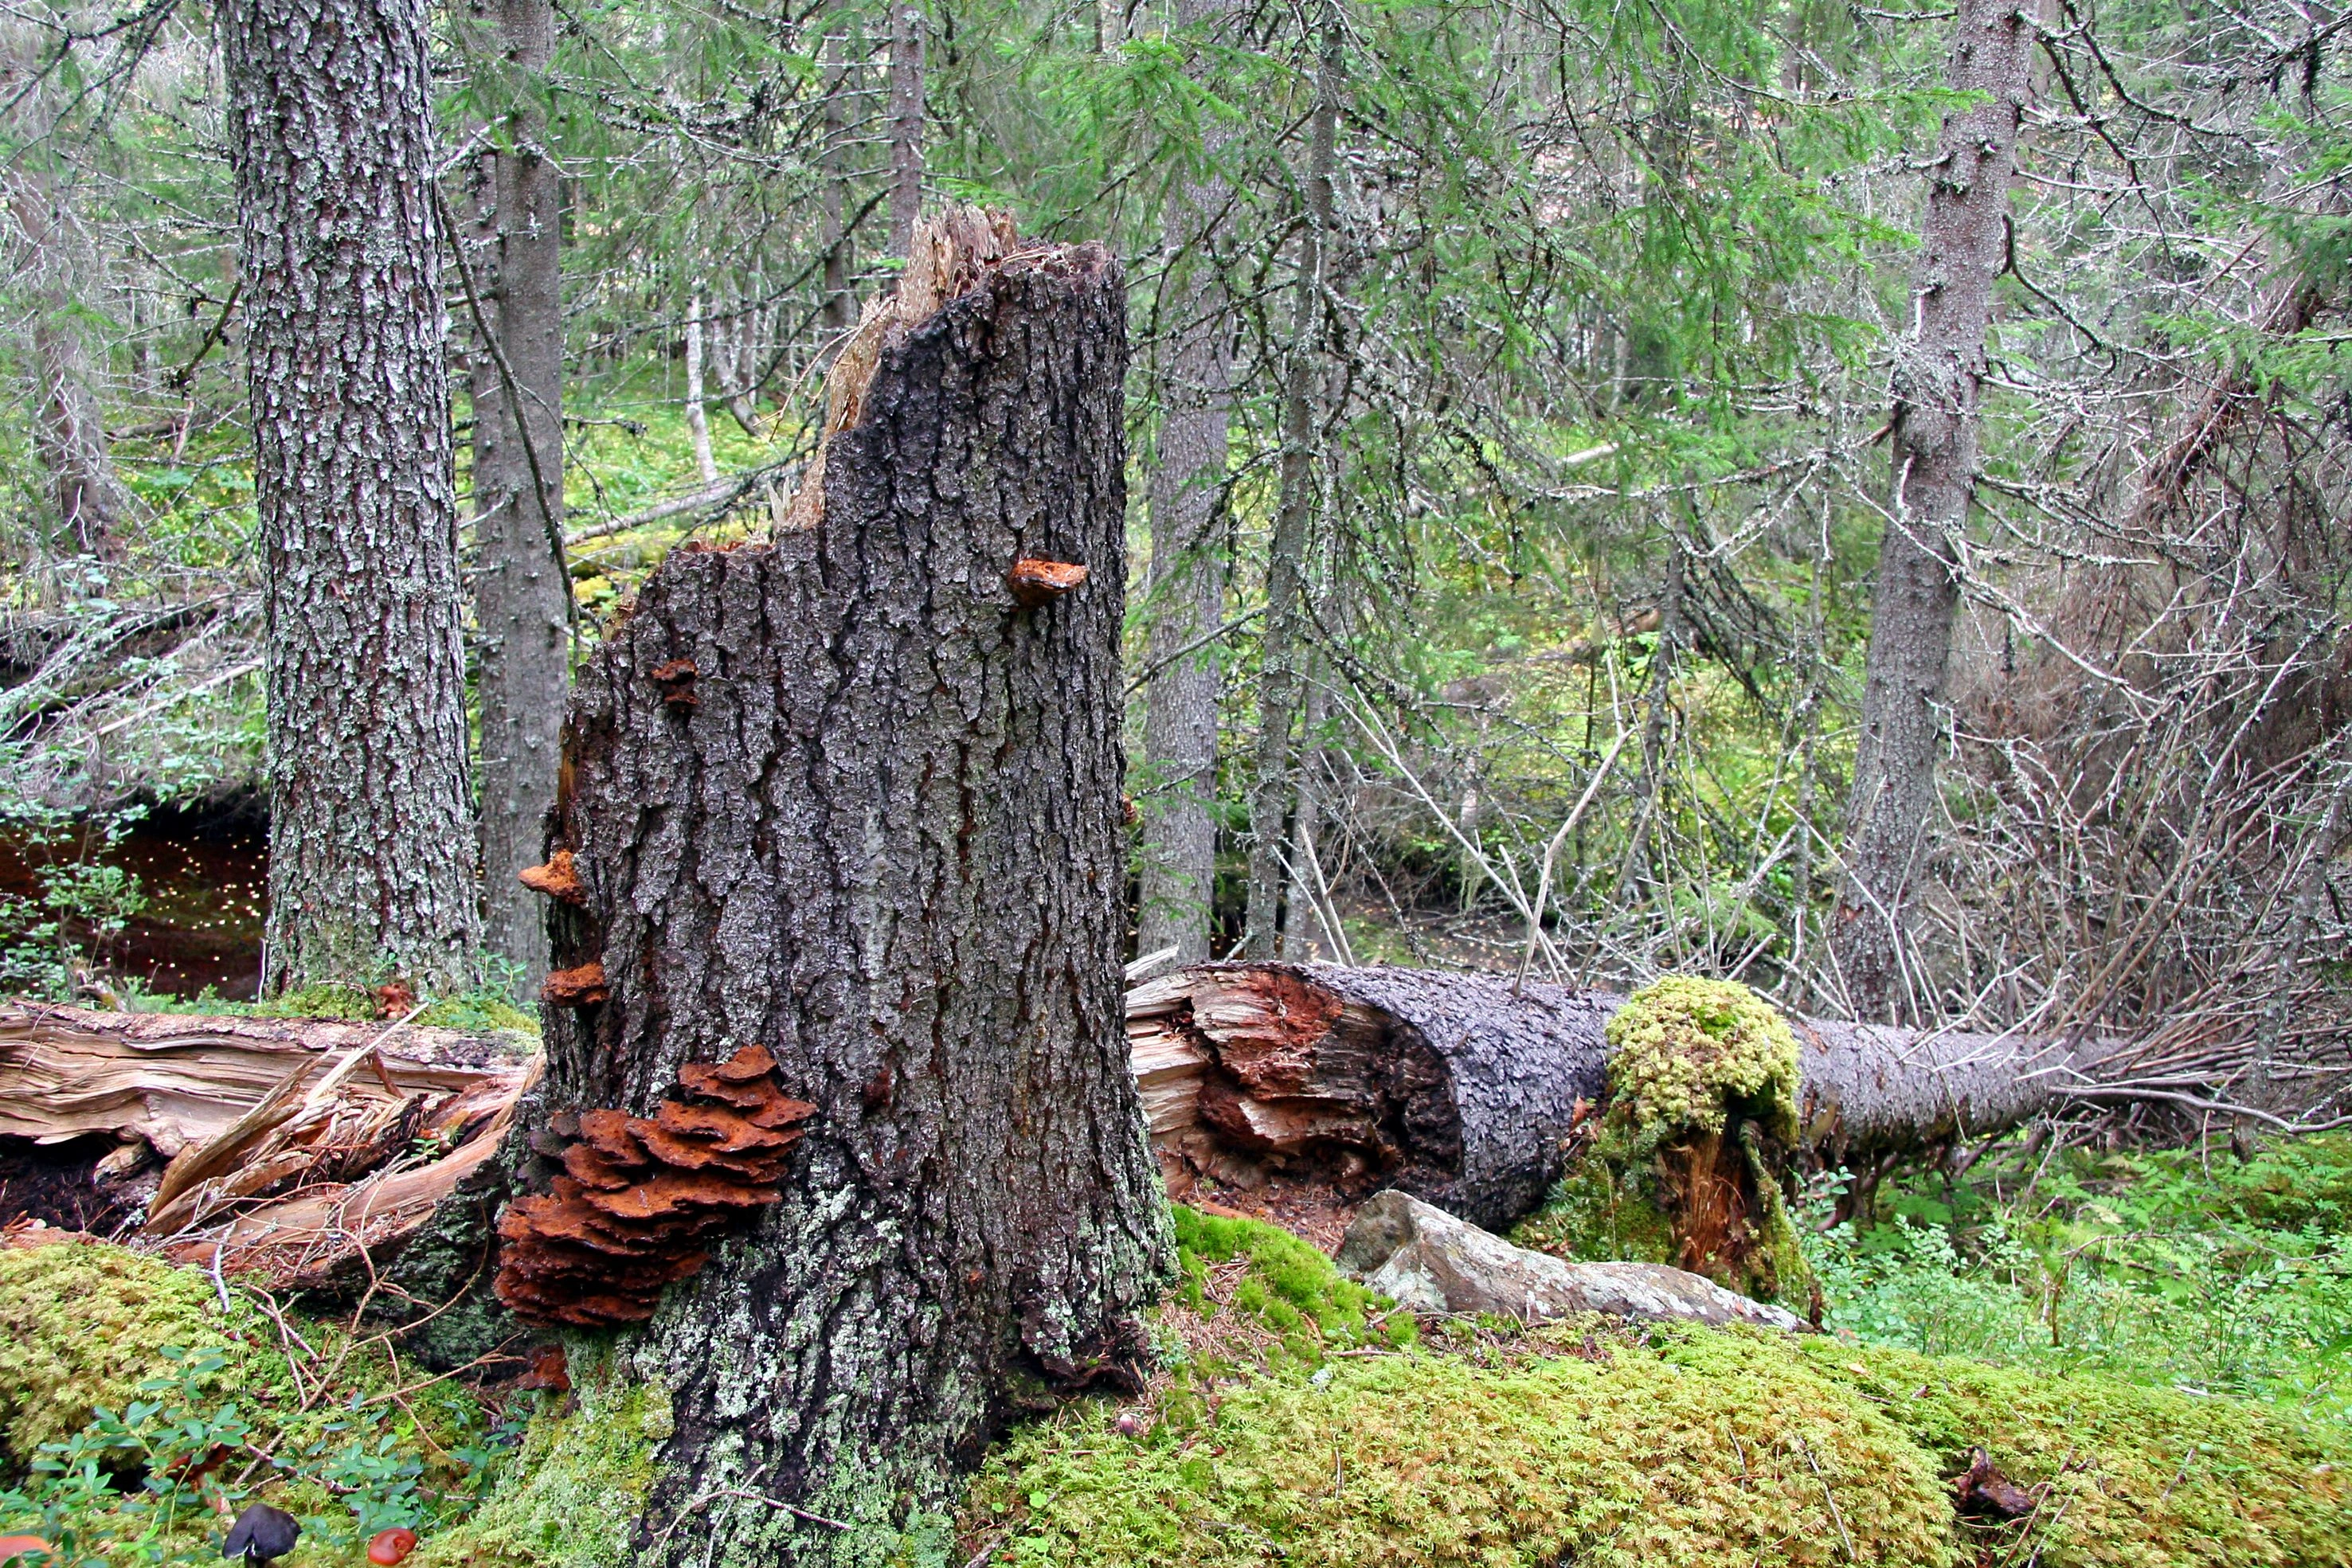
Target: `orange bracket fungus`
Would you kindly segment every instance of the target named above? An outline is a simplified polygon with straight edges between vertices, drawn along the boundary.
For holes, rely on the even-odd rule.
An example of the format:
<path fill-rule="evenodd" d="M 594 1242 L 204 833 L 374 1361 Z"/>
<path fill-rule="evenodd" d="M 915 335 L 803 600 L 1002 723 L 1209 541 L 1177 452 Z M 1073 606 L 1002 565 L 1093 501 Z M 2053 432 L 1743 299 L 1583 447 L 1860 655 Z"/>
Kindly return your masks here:
<path fill-rule="evenodd" d="M 587 899 L 586 890 L 577 874 L 573 852 L 569 849 L 556 849 L 546 864 L 527 868 L 518 873 L 518 879 L 527 887 L 560 903 L 576 906 L 585 905 Z"/>
<path fill-rule="evenodd" d="M 541 996 L 542 1001 L 557 1007 L 583 1007 L 604 1003 L 609 995 L 604 970 L 600 961 L 592 960 L 580 966 L 551 972 L 543 982 Z"/>
<path fill-rule="evenodd" d="M 1037 608 L 1082 585 L 1088 578 L 1088 568 L 1084 565 L 1026 558 L 1015 561 L 1004 579 L 1016 602 L 1026 608 Z"/>
<path fill-rule="evenodd" d="M 677 1073 L 677 1087 L 647 1118 L 604 1108 L 556 1119 L 537 1149 L 563 1166 L 548 1194 L 518 1198 L 499 1219 L 502 1249 L 495 1293 L 516 1315 L 533 1322 L 599 1328 L 650 1318 L 666 1286 L 699 1270 L 713 1234 L 777 1201 L 787 1154 L 816 1107 L 788 1096 L 774 1082 L 775 1059 L 767 1049 L 745 1047 L 721 1064 L 688 1063 Z"/>

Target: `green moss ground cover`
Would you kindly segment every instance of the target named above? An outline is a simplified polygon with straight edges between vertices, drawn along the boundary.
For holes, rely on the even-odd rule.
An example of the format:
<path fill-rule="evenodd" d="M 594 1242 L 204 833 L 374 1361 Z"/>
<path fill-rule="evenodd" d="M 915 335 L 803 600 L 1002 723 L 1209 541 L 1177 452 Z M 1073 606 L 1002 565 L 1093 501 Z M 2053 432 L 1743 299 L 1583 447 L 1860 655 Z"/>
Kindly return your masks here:
<path fill-rule="evenodd" d="M 2342 1417 L 2340 1237 L 2352 1204 L 2352 1141 L 2305 1140 L 2240 1162 L 2186 1154 L 1995 1153 L 1956 1186 L 1924 1179 L 1891 1189 L 1876 1221 L 1813 1247 L 1832 1295 L 1831 1333 L 1801 1339 L 1585 1320 L 1528 1332 L 1503 1322 L 1416 1321 L 1339 1276 L 1315 1248 L 1266 1225 L 1177 1209 L 1181 1268 L 1155 1325 L 1161 1367 L 1139 1401 L 1086 1401 L 1009 1432 L 963 1498 L 957 1539 L 914 1531 L 875 1562 L 958 1568 L 983 1545 L 1023 1565 L 1338 1565 L 1818 1563 L 2165 1568 L 2352 1564 L 2352 1425 Z M 272 1320 L 260 1301 L 118 1248 L 74 1244 L 0 1252 L 0 1531 L 41 1533 L 70 1564 L 216 1562 L 220 1501 L 276 1500 L 306 1519 L 306 1544 L 290 1568 L 357 1562 L 363 1534 L 394 1522 L 419 1529 L 415 1568 L 618 1568 L 668 1426 L 667 1400 L 575 1345 L 572 1396 L 536 1396 L 514 1420 L 323 1322 Z M 1977 1446 L 2042 1504 L 2021 1523 L 1957 1518 L 1949 1483 Z"/>
<path fill-rule="evenodd" d="M 1163 1314 L 1164 1375 L 1137 1405 L 1085 1404 L 1012 1434 L 969 1491 L 962 1521 L 966 1547 L 995 1544 L 999 1561 L 1040 1565 L 1295 1563 L 1440 1568 L 1459 1564 L 1993 1563 L 2167 1568 L 2352 1563 L 2352 1431 L 2291 1405 L 2236 1400 L 2040 1367 L 2002 1367 L 1827 1335 L 1800 1338 L 1677 1327 L 1641 1331 L 1598 1318 L 1524 1333 L 1500 1323 L 1444 1323 L 1410 1342 L 1276 1333 L 1267 1310 L 1280 1301 L 1302 1322 L 1354 1301 L 1346 1281 L 1268 1240 L 1264 1249 L 1286 1266 L 1281 1285 L 1256 1269 L 1249 1221 L 1204 1222 L 1179 1209 L 1187 1286 Z M 1958 1518 L 1949 1483 L 1979 1446 L 2019 1485 L 2047 1490 L 2032 1517 L 2008 1523 Z M 1213 1236 L 1221 1258 L 1193 1250 Z"/>

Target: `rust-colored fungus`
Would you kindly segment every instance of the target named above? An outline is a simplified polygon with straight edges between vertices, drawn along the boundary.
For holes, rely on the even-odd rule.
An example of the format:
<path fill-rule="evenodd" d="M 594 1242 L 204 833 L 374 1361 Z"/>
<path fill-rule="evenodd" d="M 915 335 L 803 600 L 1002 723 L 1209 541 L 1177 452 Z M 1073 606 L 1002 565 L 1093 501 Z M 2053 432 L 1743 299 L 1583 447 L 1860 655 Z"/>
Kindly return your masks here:
<path fill-rule="evenodd" d="M 1004 579 L 1017 603 L 1028 608 L 1039 607 L 1080 586 L 1088 578 L 1088 568 L 1084 565 L 1026 558 L 1015 561 Z"/>
<path fill-rule="evenodd" d="M 661 688 L 665 704 L 673 710 L 689 710 L 699 706 L 695 687 L 698 667 L 693 660 L 681 658 L 667 661 L 653 667 L 648 673 L 649 678 Z"/>
<path fill-rule="evenodd" d="M 564 1167 L 547 1194 L 519 1198 L 500 1216 L 501 1257 L 494 1289 L 509 1308 L 528 1321 L 596 1328 L 650 1318 L 663 1289 L 702 1267 L 709 1236 L 778 1199 L 789 1152 L 815 1107 L 788 1095 L 774 1081 L 775 1058 L 762 1047 L 745 1047 L 723 1063 L 688 1063 L 679 1070 L 677 1090 L 645 1118 L 611 1109 L 591 1110 L 554 1124 L 555 1145 L 538 1145 Z"/>
<path fill-rule="evenodd" d="M 547 864 L 524 869 L 518 873 L 519 880 L 527 887 L 558 902 L 577 906 L 586 904 L 587 892 L 576 873 L 574 852 L 569 849 L 559 849 L 553 852 Z"/>
<path fill-rule="evenodd" d="M 541 995 L 542 1002 L 558 1007 L 582 1007 L 604 1003 L 609 995 L 604 970 L 600 961 L 592 960 L 579 967 L 550 972 L 543 983 Z"/>

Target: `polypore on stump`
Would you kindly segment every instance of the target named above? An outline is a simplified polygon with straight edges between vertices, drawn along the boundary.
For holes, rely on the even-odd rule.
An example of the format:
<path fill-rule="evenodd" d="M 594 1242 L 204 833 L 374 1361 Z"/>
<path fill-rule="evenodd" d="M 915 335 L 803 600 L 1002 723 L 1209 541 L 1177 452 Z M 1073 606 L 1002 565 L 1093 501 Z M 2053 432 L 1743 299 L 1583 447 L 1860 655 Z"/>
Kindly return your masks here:
<path fill-rule="evenodd" d="M 686 1064 L 675 1094 L 663 1100 L 651 1119 L 604 1108 L 562 1118 L 535 1141 L 536 1153 L 562 1163 L 549 1193 L 517 1199 L 499 1218 L 503 1244 L 494 1288 L 500 1301 L 527 1322 L 603 1328 L 650 1318 L 665 1287 L 698 1270 L 707 1259 L 706 1239 L 743 1215 L 777 1201 L 789 1152 L 815 1107 L 789 1096 L 774 1082 L 775 1058 L 762 1047 L 745 1047 L 722 1064 Z"/>

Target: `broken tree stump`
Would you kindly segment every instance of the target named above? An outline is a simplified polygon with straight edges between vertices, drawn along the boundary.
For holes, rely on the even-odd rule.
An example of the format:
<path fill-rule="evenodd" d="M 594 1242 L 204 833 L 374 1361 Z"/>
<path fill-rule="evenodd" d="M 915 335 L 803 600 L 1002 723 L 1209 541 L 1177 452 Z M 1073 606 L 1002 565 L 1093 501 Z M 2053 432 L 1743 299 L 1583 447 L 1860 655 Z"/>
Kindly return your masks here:
<path fill-rule="evenodd" d="M 622 1334 L 623 1354 L 668 1386 L 675 1418 L 638 1540 L 639 1563 L 830 1562 L 847 1538 L 811 1516 L 876 1531 L 934 1507 L 1008 1414 L 1093 1383 L 1134 1384 L 1147 1352 L 1139 1313 L 1171 1247 L 1120 1029 L 1124 856 L 1120 839 L 1124 301 L 1118 268 L 1099 247 L 1019 246 L 1006 226 L 959 215 L 926 235 L 901 296 L 945 299 L 931 315 L 870 322 L 835 375 L 819 497 L 790 513 L 812 525 L 761 544 L 671 554 L 583 671 L 571 711 L 549 862 L 576 878 L 581 901 L 548 905 L 555 970 L 600 976 L 547 1010 L 545 1098 L 530 1112 L 529 1197 L 511 1207 L 500 1294 L 541 1322 L 651 1321 Z M 717 1124 L 686 1113 L 719 1082 L 805 1103 L 790 1147 L 750 1149 L 724 1195 L 654 1166 L 644 1126 L 667 1127 L 683 1159 L 719 1149 Z M 572 1247 L 633 1260 L 627 1291 L 597 1292 Z M 774 1501 L 695 1513 L 718 1494 Z"/>

